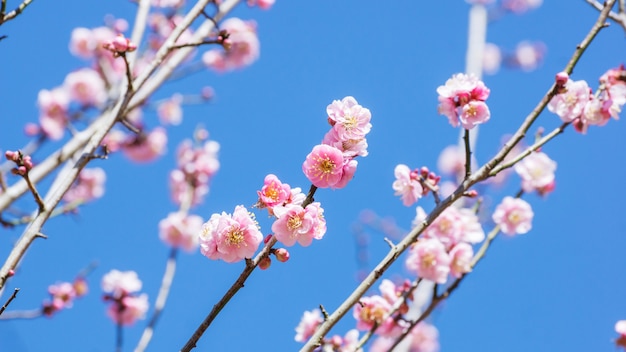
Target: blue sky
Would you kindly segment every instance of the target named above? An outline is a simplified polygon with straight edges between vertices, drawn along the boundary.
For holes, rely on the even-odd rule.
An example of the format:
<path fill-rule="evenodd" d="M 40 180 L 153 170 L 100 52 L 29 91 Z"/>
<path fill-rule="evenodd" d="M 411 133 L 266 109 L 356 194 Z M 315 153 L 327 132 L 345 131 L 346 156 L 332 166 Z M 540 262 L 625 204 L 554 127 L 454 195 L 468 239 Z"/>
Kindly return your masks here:
<path fill-rule="evenodd" d="M 436 88 L 453 74 L 464 70 L 468 5 L 463 1 L 432 2 L 294 1 L 279 0 L 270 12 L 240 8 L 234 15 L 257 21 L 261 45 L 261 59 L 246 70 L 225 74 L 206 72 L 166 85 L 155 97 L 169 97 L 173 92 L 192 93 L 209 84 L 218 95 L 212 104 L 186 107 L 183 125 L 170 129 L 169 153 L 152 164 L 135 166 L 119 154 L 93 164 L 107 169 L 107 193 L 103 199 L 82 209 L 79 216 L 52 219 L 44 229 L 50 238 L 36 241 L 8 288 L 22 288 L 11 309 L 37 308 L 51 283 L 72 279 L 80 269 L 97 259 L 98 267 L 89 278 L 91 293 L 52 319 L 1 322 L 0 345 L 10 351 L 112 351 L 115 344 L 115 327 L 105 315 L 98 281 L 110 269 L 137 270 L 153 303 L 169 250 L 157 237 L 157 222 L 176 208 L 170 201 L 166 175 L 175 165 L 174 152 L 179 142 L 188 137 L 201 122 L 221 145 L 221 169 L 215 178 L 208 199 L 193 212 L 207 219 L 213 212 L 232 211 L 237 204 L 252 205 L 265 175 L 272 172 L 291 185 L 309 189 L 300 164 L 327 130 L 325 108 L 332 100 L 351 95 L 372 112 L 373 130 L 368 139 L 370 155 L 360 160 L 356 177 L 344 190 L 320 190 L 316 197 L 324 207 L 329 229 L 324 239 L 307 248 L 293 247 L 289 263 L 274 263 L 269 271 L 255 272 L 242 290 L 227 306 L 197 346 L 199 351 L 297 350 L 293 332 L 303 312 L 322 304 L 331 311 L 355 288 L 358 265 L 351 226 L 364 208 L 395 219 L 401 227 L 408 228 L 415 213 L 392 195 L 393 169 L 397 163 L 435 168 L 440 149 L 457 141 L 458 134 L 437 111 Z M 623 121 L 614 121 L 583 136 L 568 130 L 543 150 L 558 162 L 556 191 L 545 199 L 527 196 L 536 213 L 532 232 L 516 238 L 499 238 L 487 256 L 453 296 L 432 314 L 431 321 L 439 328 L 442 350 L 519 351 L 613 351 L 614 322 L 626 318 L 626 282 L 623 278 L 626 219 L 623 215 L 626 131 Z M 132 21 L 135 5 L 127 1 L 67 2 L 34 2 L 23 16 L 0 27 L 0 34 L 9 35 L 2 43 L 0 95 L 5 108 L 0 137 L 0 149 L 16 149 L 28 141 L 21 133 L 24 123 L 37 121 L 37 91 L 59 86 L 69 71 L 86 65 L 66 50 L 72 28 L 100 26 L 106 13 Z M 508 16 L 489 26 L 488 40 L 511 49 L 521 40 L 543 40 L 549 48 L 543 67 L 531 73 L 506 70 L 485 78 L 492 118 L 480 131 L 477 156 L 482 163 L 496 151 L 502 136 L 514 130 L 552 83 L 598 15 L 582 0 L 565 4 L 553 1 L 524 16 Z M 199 254 L 181 254 L 170 298 L 149 350 L 177 351 L 237 276 L 243 265 L 210 261 Z M 603 30 L 575 70 L 571 78 L 587 80 L 595 89 L 599 75 L 625 61 L 624 30 L 615 25 Z M 380 234 L 372 231 L 368 248 L 373 265 L 388 249 Z M 4 258 L 22 230 L 0 229 L 0 255 Z M 125 350 L 133 349 L 145 324 L 140 322 L 125 332 Z M 514 177 L 509 185 L 486 200 L 488 206 L 516 190 L 519 181 Z M 560 124 L 559 118 L 546 111 L 537 122 L 549 131 Z M 349 316 L 333 330 L 340 335 L 355 325 Z M 257 215 L 266 234 L 272 225 L 260 211 Z M 398 264 L 388 276 L 409 275 Z M 155 113 L 146 112 L 145 119 L 156 125 Z M 35 160 L 59 145 L 48 144 Z M 19 203 L 29 209 L 35 209 L 28 198 Z M 433 203 L 425 199 L 421 205 L 430 210 Z"/>

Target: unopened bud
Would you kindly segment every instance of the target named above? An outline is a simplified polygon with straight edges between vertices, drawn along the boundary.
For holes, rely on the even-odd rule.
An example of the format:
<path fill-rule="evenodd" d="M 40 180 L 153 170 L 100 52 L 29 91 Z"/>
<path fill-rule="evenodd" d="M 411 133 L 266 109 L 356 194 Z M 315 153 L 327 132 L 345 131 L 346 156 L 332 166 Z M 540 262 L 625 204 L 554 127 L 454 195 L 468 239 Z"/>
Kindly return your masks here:
<path fill-rule="evenodd" d="M 566 84 L 569 79 L 569 77 L 568 73 L 564 72 L 561 72 L 557 73 L 555 78 L 557 86 L 562 86 Z"/>
<path fill-rule="evenodd" d="M 269 268 L 271 264 L 271 258 L 269 257 L 263 257 L 259 262 L 258 266 L 261 270 L 265 270 Z"/>
<path fill-rule="evenodd" d="M 287 249 L 283 248 L 279 248 L 274 251 L 274 255 L 275 255 L 277 260 L 281 262 L 285 262 L 289 260 L 290 256 L 290 255 Z"/>

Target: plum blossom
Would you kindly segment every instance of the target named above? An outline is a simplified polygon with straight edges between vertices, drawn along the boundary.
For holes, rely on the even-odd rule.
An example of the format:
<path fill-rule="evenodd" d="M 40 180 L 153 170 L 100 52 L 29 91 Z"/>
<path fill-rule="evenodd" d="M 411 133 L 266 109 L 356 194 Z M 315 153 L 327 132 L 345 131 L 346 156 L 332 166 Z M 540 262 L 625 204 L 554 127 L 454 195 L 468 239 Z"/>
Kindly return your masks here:
<path fill-rule="evenodd" d="M 125 325 L 130 325 L 139 319 L 143 319 L 149 307 L 147 294 L 136 295 L 143 285 L 134 271 L 121 272 L 117 270 L 112 270 L 103 277 L 101 284 L 102 288 L 105 293 L 104 300 L 108 302 L 107 314 L 116 324 Z"/>
<path fill-rule="evenodd" d="M 376 295 L 366 297 L 362 297 L 359 302 L 354 306 L 353 315 L 357 322 L 356 328 L 362 331 L 371 329 L 375 326 L 377 326 L 376 333 L 382 336 L 397 336 L 402 330 L 393 317 L 388 315 L 393 307 L 388 301 L 381 296 Z"/>
<path fill-rule="evenodd" d="M 220 28 L 228 33 L 228 39 L 224 42 L 225 50 L 212 49 L 204 53 L 202 60 L 206 66 L 220 72 L 228 71 L 242 68 L 251 64 L 258 59 L 260 51 L 260 43 L 256 31 L 256 23 L 252 21 L 244 21 L 238 18 L 230 18 L 221 23 Z"/>
<path fill-rule="evenodd" d="M 405 206 L 410 206 L 415 203 L 418 199 L 422 197 L 424 190 L 420 182 L 411 171 L 407 165 L 399 164 L 395 167 L 394 172 L 396 179 L 391 186 L 395 191 L 394 195 L 401 196 L 402 201 Z"/>
<path fill-rule="evenodd" d="M 127 271 L 123 272 L 113 269 L 102 278 L 101 286 L 103 291 L 113 294 L 115 296 L 120 296 L 124 294 L 133 293 L 140 291 L 142 287 L 142 283 L 139 279 L 137 273 L 133 271 Z"/>
<path fill-rule="evenodd" d="M 182 95 L 176 94 L 169 99 L 165 101 L 160 103 L 157 107 L 157 114 L 162 125 L 172 125 L 177 126 L 182 122 L 183 114 L 182 108 L 181 106 L 183 99 Z"/>
<path fill-rule="evenodd" d="M 512 64 L 526 72 L 531 71 L 535 69 L 540 65 L 542 61 L 546 51 L 546 47 L 544 43 L 540 42 L 533 43 L 526 41 L 521 41 L 517 46 L 513 55 L 512 60 Z"/>
<path fill-rule="evenodd" d="M 156 127 L 150 132 L 137 135 L 132 135 L 123 142 L 122 146 L 122 150 L 127 157 L 133 161 L 138 162 L 149 162 L 154 160 L 161 155 L 164 154 L 167 144 L 167 137 L 166 130 L 161 127 Z"/>
<path fill-rule="evenodd" d="M 324 235 L 326 231 L 326 223 L 323 214 L 323 210 L 317 201 L 308 205 L 304 208 L 300 205 L 290 204 L 280 207 L 275 207 L 274 210 L 277 220 L 272 224 L 272 229 L 277 240 L 287 246 L 292 246 L 297 242 L 303 246 L 309 246 L 313 239 L 321 239 Z"/>
<path fill-rule="evenodd" d="M 74 55 L 83 59 L 89 59 L 93 57 L 98 45 L 93 35 L 91 30 L 82 27 L 78 27 L 73 30 L 71 34 L 70 44 L 69 45 L 70 52 Z"/>
<path fill-rule="evenodd" d="M 252 7 L 255 6 L 255 5 L 264 10 L 268 10 L 274 5 L 275 1 L 276 0 L 248 0 L 247 2 L 248 6 Z"/>
<path fill-rule="evenodd" d="M 471 261 L 473 257 L 473 249 L 468 243 L 462 242 L 457 244 L 450 250 L 449 254 L 451 258 L 450 269 L 450 274 L 455 277 L 458 278 L 471 271 Z"/>
<path fill-rule="evenodd" d="M 465 171 L 465 151 L 457 145 L 450 145 L 443 149 L 439 156 L 437 163 L 437 167 L 442 174 L 457 175 Z"/>
<path fill-rule="evenodd" d="M 548 104 L 548 109 L 559 116 L 563 122 L 571 122 L 582 115 L 583 111 L 591 96 L 591 91 L 586 81 L 575 81 L 569 80 L 564 86 L 563 91 L 555 95 Z"/>
<path fill-rule="evenodd" d="M 196 215 L 190 215 L 180 212 L 169 213 L 168 218 L 162 219 L 159 223 L 159 236 L 162 241 L 175 248 L 180 247 L 189 252 L 193 251 L 198 245 L 198 240 L 197 233 L 201 230 L 203 222 L 201 217 Z"/>
<path fill-rule="evenodd" d="M 460 74 L 456 74 L 446 81 L 445 85 L 437 87 L 438 99 L 440 103 L 438 108 L 439 114 L 446 116 L 453 127 L 457 127 L 459 123 L 466 129 L 471 129 L 477 125 L 487 122 L 490 118 L 490 112 L 485 102 L 489 95 L 490 91 L 480 80 L 473 75 Z"/>
<path fill-rule="evenodd" d="M 51 91 L 47 90 L 41 90 L 38 95 L 38 99 L 37 103 L 40 111 L 39 120 L 42 131 L 50 138 L 54 140 L 58 140 L 62 138 L 68 122 L 68 109 L 70 101 L 70 95 L 64 88 L 56 88 Z"/>
<path fill-rule="evenodd" d="M 513 12 L 517 14 L 521 14 L 530 10 L 537 8 L 542 4 L 543 0 L 504 0 L 502 3 L 502 8 L 509 11 Z"/>
<path fill-rule="evenodd" d="M 267 207 L 271 209 L 277 205 L 281 205 L 287 202 L 291 195 L 291 187 L 287 184 L 280 181 L 277 176 L 272 174 L 268 174 L 264 180 L 264 184 L 260 191 L 257 191 L 257 195 L 259 196 L 259 200 L 257 204 L 261 207 Z"/>
<path fill-rule="evenodd" d="M 407 268 L 412 271 L 416 272 L 419 277 L 441 284 L 445 283 L 450 269 L 450 264 L 451 260 L 444 245 L 437 238 L 431 238 L 427 239 L 421 239 L 410 248 L 408 256 L 405 263 Z"/>
<path fill-rule="evenodd" d="M 440 348 L 438 330 L 432 325 L 425 322 L 421 322 L 413 328 L 409 334 L 401 344 L 404 348 L 403 351 L 414 352 L 438 352 Z M 390 350 L 395 342 L 395 338 L 385 337 L 379 337 L 373 343 L 369 351 L 372 352 L 386 352 Z"/>
<path fill-rule="evenodd" d="M 522 189 L 526 192 L 531 192 L 536 190 L 543 194 L 553 189 L 555 181 L 555 171 L 557 167 L 557 163 L 549 158 L 544 152 L 533 152 L 514 166 L 514 170 L 522 178 Z"/>
<path fill-rule="evenodd" d="M 117 324 L 128 326 L 134 324 L 137 320 L 146 318 L 144 317 L 149 307 L 148 297 L 145 293 L 138 296 L 124 296 L 113 304 L 110 304 L 106 312 L 109 317 Z"/>
<path fill-rule="evenodd" d="M 328 121 L 337 133 L 338 139 L 343 141 L 352 140 L 358 140 L 364 138 L 370 131 L 372 126 L 370 122 L 371 116 L 369 109 L 365 108 L 358 104 L 354 97 L 348 96 L 341 100 L 335 100 L 327 107 Z"/>
<path fill-rule="evenodd" d="M 249 212 L 243 205 L 237 205 L 232 215 L 224 212 L 220 214 L 213 214 L 209 220 L 203 224 L 199 236 L 201 253 L 210 259 L 216 260 L 220 259 L 230 263 L 239 261 L 247 258 L 251 258 L 258 248 L 263 238 L 253 214 Z"/>
<path fill-rule="evenodd" d="M 524 234 L 531 230 L 534 213 L 529 203 L 519 198 L 514 198 L 509 196 L 504 198 L 502 202 L 497 206 L 492 216 L 494 223 L 500 226 L 501 231 L 505 234 L 512 236 L 518 234 Z"/>
<path fill-rule="evenodd" d="M 500 48 L 496 44 L 490 43 L 486 43 L 483 55 L 483 69 L 486 74 L 493 74 L 497 73 L 500 67 L 502 60 L 502 54 Z"/>
<path fill-rule="evenodd" d="M 106 101 L 107 97 L 104 82 L 99 74 L 94 70 L 89 68 L 85 68 L 70 73 L 65 77 L 64 86 L 72 99 L 86 106 L 101 106 Z"/>
<path fill-rule="evenodd" d="M 322 324 L 323 320 L 321 312 L 317 309 L 310 311 L 305 311 L 298 326 L 296 327 L 296 331 L 295 342 L 305 342 L 312 336 L 319 325 Z"/>
<path fill-rule="evenodd" d="M 104 184 L 106 180 L 106 176 L 105 171 L 101 168 L 95 167 L 97 168 L 86 168 L 81 171 L 77 179 L 70 189 L 64 194 L 63 199 L 64 201 L 69 203 L 77 201 L 86 202 L 94 200 L 101 197 L 104 193 Z"/>
<path fill-rule="evenodd" d="M 338 149 L 328 145 L 321 144 L 314 147 L 312 151 L 307 156 L 302 166 L 303 171 L 312 184 L 319 188 L 326 188 L 335 186 L 342 179 L 344 172 L 344 160 L 342 152 Z"/>

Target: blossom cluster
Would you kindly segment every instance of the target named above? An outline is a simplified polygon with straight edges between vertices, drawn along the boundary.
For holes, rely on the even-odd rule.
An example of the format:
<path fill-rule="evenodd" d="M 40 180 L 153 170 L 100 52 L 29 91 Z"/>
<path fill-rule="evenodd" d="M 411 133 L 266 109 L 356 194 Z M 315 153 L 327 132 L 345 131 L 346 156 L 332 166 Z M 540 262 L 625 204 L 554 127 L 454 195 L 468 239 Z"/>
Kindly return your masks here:
<path fill-rule="evenodd" d="M 612 118 L 618 119 L 622 108 L 626 101 L 626 69 L 621 66 L 606 72 L 600 79 L 600 89 L 594 94 L 585 80 L 572 81 L 564 71 L 556 75 L 557 93 L 548 104 L 548 109 L 560 117 L 563 122 L 572 123 L 578 132 L 585 133 L 590 125 L 603 126 Z"/>
<path fill-rule="evenodd" d="M 449 274 L 457 278 L 471 271 L 471 262 L 473 255 L 473 249 L 471 245 L 483 241 L 485 237 L 485 233 L 474 211 L 466 208 L 449 207 L 440 214 L 424 231 L 420 239 L 412 245 L 405 263 L 406 267 L 420 277 L 441 284 L 446 283 Z M 426 214 L 422 208 L 418 206 L 414 226 L 426 219 Z"/>
<path fill-rule="evenodd" d="M 425 166 L 419 169 L 410 170 L 408 166 L 403 164 L 400 164 L 395 167 L 394 173 L 396 178 L 392 185 L 396 195 L 400 196 L 404 205 L 409 206 L 413 205 L 420 198 L 427 195 L 430 190 L 438 190 L 438 185 L 441 178 L 434 173 L 429 171 Z"/>
<path fill-rule="evenodd" d="M 303 171 L 312 184 L 319 188 L 331 188 L 336 189 L 345 187 L 353 177 L 358 163 L 355 159 L 358 156 L 367 156 L 367 141 L 365 137 L 371 130 L 371 115 L 370 110 L 359 105 L 355 98 L 348 96 L 341 100 L 335 100 L 327 107 L 328 121 L 331 127 L 323 139 L 322 144 L 317 145 L 307 156 L 302 166 Z"/>
<path fill-rule="evenodd" d="M 63 282 L 49 286 L 48 291 L 51 297 L 50 300 L 43 301 L 42 309 L 42 313 L 46 316 L 50 317 L 55 313 L 63 309 L 72 308 L 74 300 L 87 294 L 88 288 L 86 280 L 83 277 L 79 276 L 72 282 Z"/>
<path fill-rule="evenodd" d="M 202 57 L 202 61 L 207 67 L 219 72 L 229 71 L 242 68 L 250 65 L 257 60 L 260 54 L 260 44 L 256 30 L 256 23 L 253 21 L 244 21 L 238 18 L 229 18 L 220 25 L 221 30 L 228 34 L 227 38 L 222 43 L 224 49 L 212 49 L 205 52 Z M 269 1 L 259 1 L 258 4 L 261 8 Z"/>
<path fill-rule="evenodd" d="M 438 109 L 439 114 L 446 116 L 453 127 L 457 127 L 460 123 L 464 129 L 471 129 L 480 124 L 487 122 L 490 118 L 490 111 L 485 101 L 489 97 L 490 91 L 481 80 L 479 80 L 476 76 L 459 73 L 448 79 L 444 85 L 437 88 L 439 104 Z"/>
<path fill-rule="evenodd" d="M 123 272 L 116 270 L 112 270 L 103 276 L 101 283 L 101 287 L 104 292 L 103 300 L 108 303 L 107 314 L 117 325 L 131 325 L 139 319 L 143 319 L 149 307 L 147 294 L 136 294 L 142 287 L 142 283 L 139 279 L 136 272 L 132 271 L 127 271 Z"/>
<path fill-rule="evenodd" d="M 190 140 L 186 140 L 180 144 L 177 153 L 177 161 L 178 167 L 171 172 L 169 177 L 170 183 L 171 196 L 174 202 L 180 205 L 191 195 L 191 205 L 195 205 L 201 203 L 209 191 L 209 184 L 211 180 L 220 168 L 218 157 L 220 146 L 218 142 L 208 139 L 208 132 L 205 130 L 199 130 L 196 134 L 196 141 L 195 143 Z"/>

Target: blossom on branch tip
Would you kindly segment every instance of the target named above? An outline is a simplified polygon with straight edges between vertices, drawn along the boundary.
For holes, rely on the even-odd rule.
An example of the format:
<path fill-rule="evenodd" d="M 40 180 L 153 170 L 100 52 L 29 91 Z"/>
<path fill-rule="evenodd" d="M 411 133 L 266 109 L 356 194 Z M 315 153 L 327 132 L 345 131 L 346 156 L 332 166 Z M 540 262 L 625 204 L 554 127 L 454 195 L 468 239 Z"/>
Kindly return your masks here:
<path fill-rule="evenodd" d="M 491 92 L 484 84 L 484 83 L 473 75 L 460 74 L 456 74 L 446 81 L 445 85 L 437 87 L 438 99 L 440 104 L 438 108 L 439 114 L 446 116 L 453 127 L 457 127 L 460 123 L 466 129 L 471 129 L 477 125 L 484 123 L 490 119 L 490 112 L 488 107 L 485 102 Z"/>
<path fill-rule="evenodd" d="M 257 205 L 261 208 L 267 207 L 271 209 L 278 205 L 282 205 L 287 202 L 291 195 L 291 187 L 287 184 L 280 181 L 276 175 L 268 174 L 264 180 L 264 184 L 260 191 L 256 191 L 259 198 Z"/>
<path fill-rule="evenodd" d="M 534 213 L 529 203 L 519 198 L 514 198 L 509 196 L 504 198 L 502 202 L 497 206 L 492 216 L 494 223 L 500 226 L 501 231 L 505 234 L 512 236 L 518 234 L 524 234 L 531 230 Z"/>
<path fill-rule="evenodd" d="M 615 341 L 616 346 L 618 346 L 626 349 L 626 320 L 619 320 L 615 325 L 615 330 L 619 335 L 619 336 Z"/>
<path fill-rule="evenodd" d="M 392 185 L 395 192 L 394 195 L 400 195 L 405 206 L 410 206 L 423 196 L 427 195 L 430 190 L 438 191 L 438 185 L 441 178 L 434 173 L 429 171 L 425 166 L 420 169 L 410 170 L 408 166 L 403 164 L 398 164 L 393 171 L 396 178 Z"/>
<path fill-rule="evenodd" d="M 124 294 L 133 293 L 140 291 L 142 287 L 142 283 L 135 271 L 127 271 L 123 272 L 113 269 L 102 278 L 101 287 L 104 292 L 110 293 L 114 296 L 120 296 Z"/>
<path fill-rule="evenodd" d="M 343 176 L 344 158 L 342 152 L 338 149 L 328 145 L 321 144 L 314 147 L 312 151 L 307 156 L 305 161 L 302 166 L 303 171 L 312 184 L 319 188 L 325 188 L 332 187 L 340 181 Z"/>
<path fill-rule="evenodd" d="M 244 21 L 238 18 L 228 18 L 219 27 L 228 34 L 227 43 L 223 43 L 226 50 L 212 49 L 204 53 L 202 57 L 202 62 L 208 67 L 220 72 L 243 68 L 250 65 L 257 60 L 260 54 L 260 43 L 256 31 L 256 23 L 253 21 Z"/>
<path fill-rule="evenodd" d="M 549 110 L 559 116 L 563 122 L 571 122 L 575 119 L 581 116 L 586 105 L 589 101 L 591 96 L 591 91 L 586 81 L 576 81 L 568 80 L 566 84 L 563 86 L 563 90 L 554 96 L 550 101 L 547 106 Z"/>
<path fill-rule="evenodd" d="M 335 100 L 327 107 L 328 121 L 336 132 L 339 140 L 343 141 L 354 140 L 358 140 L 364 138 L 370 131 L 372 126 L 370 122 L 371 116 L 369 109 L 361 107 L 353 96 L 348 96 L 341 100 Z"/>
<path fill-rule="evenodd" d="M 117 270 L 112 270 L 103 277 L 101 284 L 103 290 L 106 294 L 103 299 L 110 304 L 107 309 L 107 314 L 116 324 L 127 325 L 133 324 L 136 320 L 144 318 L 149 307 L 148 302 L 147 294 L 135 295 L 141 289 L 142 283 L 134 271 L 121 272 Z"/>
<path fill-rule="evenodd" d="M 114 56 L 119 56 L 127 52 L 131 52 L 137 50 L 137 45 L 129 40 L 131 39 L 125 38 L 122 34 L 118 34 L 114 39 L 106 41 L 102 44 L 102 47 L 112 52 Z"/>
<path fill-rule="evenodd" d="M 199 236 L 200 248 L 203 255 L 210 259 L 216 260 L 220 259 L 230 263 L 239 261 L 247 258 L 251 258 L 256 251 L 263 240 L 263 236 L 253 215 L 242 205 L 238 205 L 235 209 L 232 215 L 224 212 L 220 214 L 213 214 L 209 220 L 203 224 Z"/>

